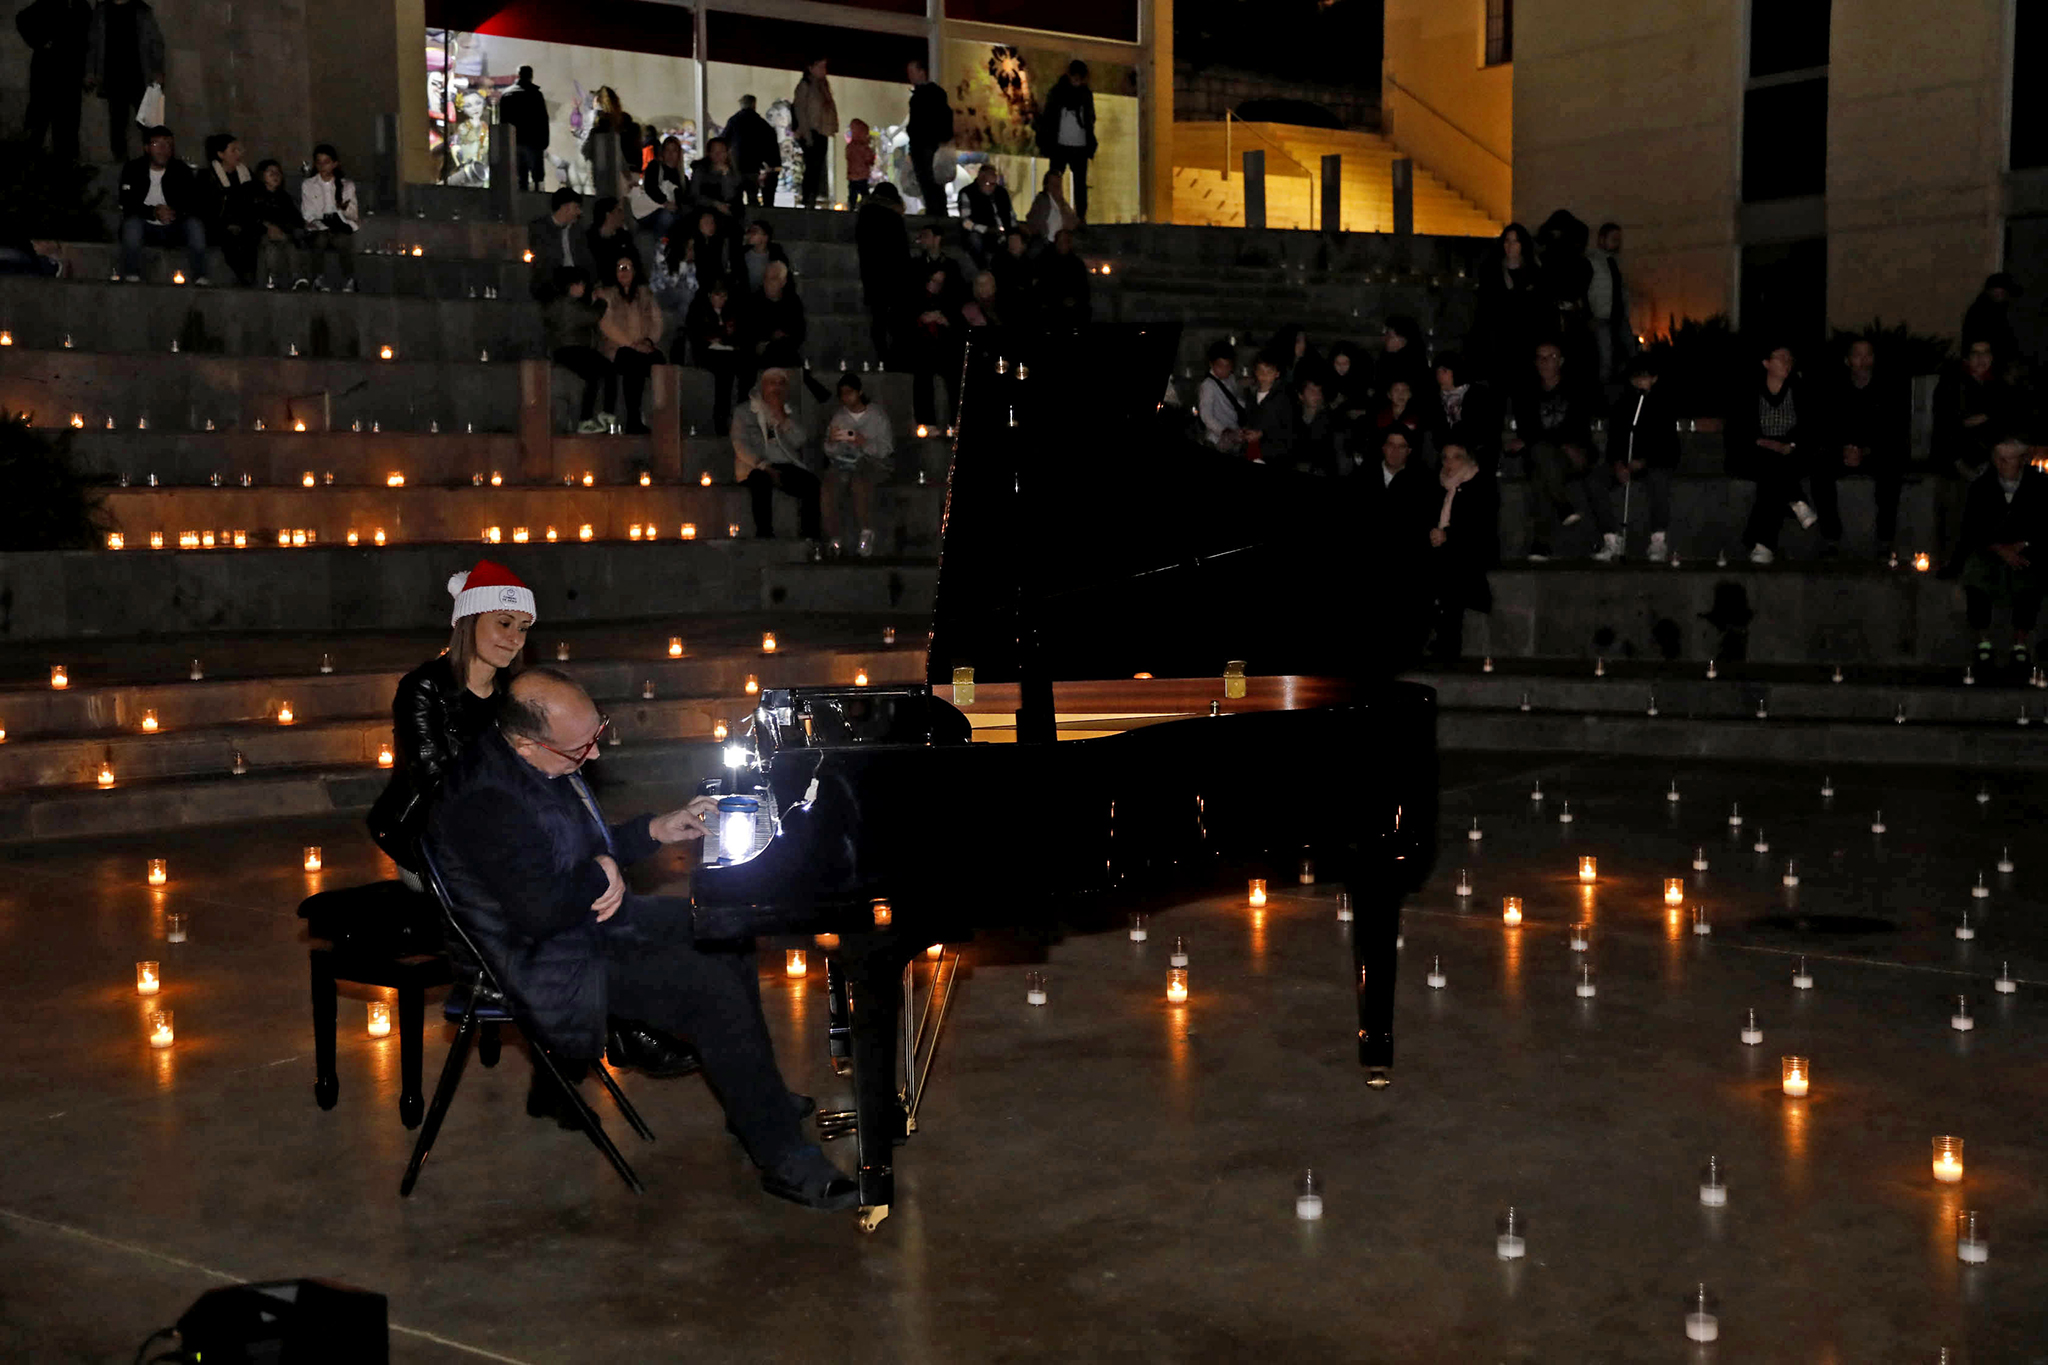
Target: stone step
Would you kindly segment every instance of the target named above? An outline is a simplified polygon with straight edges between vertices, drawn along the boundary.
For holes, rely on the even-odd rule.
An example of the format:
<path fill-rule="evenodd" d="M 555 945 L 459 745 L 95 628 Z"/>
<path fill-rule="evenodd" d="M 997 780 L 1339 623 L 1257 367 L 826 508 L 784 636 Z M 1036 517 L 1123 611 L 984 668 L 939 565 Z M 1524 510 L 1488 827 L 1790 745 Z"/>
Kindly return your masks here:
<path fill-rule="evenodd" d="M 1733 659 L 1740 653 L 1757 663 L 1906 665 L 1952 659 L 1959 668 L 1975 638 L 1966 633 L 1959 585 L 1907 569 L 1890 571 L 1865 563 L 1796 564 L 1757 568 L 1744 561 L 1722 568 L 1701 557 L 1674 569 L 1632 562 L 1615 565 L 1511 564 L 1489 574 L 1495 605 L 1488 618 L 1466 613 L 1465 653 L 1510 658 L 1631 659 Z M 1745 632 L 1739 644 L 1730 629 Z"/>
<path fill-rule="evenodd" d="M 102 770 L 121 780 L 185 778 L 231 772 L 238 756 L 250 772 L 311 766 L 380 766 L 380 751 L 393 740 L 389 710 L 399 677 L 391 674 L 230 686 L 229 699 L 264 696 L 269 715 L 184 723 L 166 720 L 158 733 L 137 733 L 130 707 L 121 732 L 15 738 L 0 746 L 0 789 L 97 788 Z M 714 660 L 568 666 L 615 724 L 622 742 L 710 738 L 717 723 L 731 724 L 750 709 L 745 685 L 853 684 L 863 671 L 874 683 L 923 681 L 922 656 L 876 649 L 723 656 Z M 176 716 L 191 708 L 167 691 L 165 710 Z M 280 704 L 292 707 L 291 724 L 278 720 Z"/>
<path fill-rule="evenodd" d="M 1837 722 L 1890 725 L 1899 733 L 1925 724 L 2020 729 L 2016 721 L 2024 706 L 2037 726 L 2048 728 L 2048 693 L 2016 683 L 2002 671 L 1989 671 L 1972 686 L 1961 683 L 1962 670 L 1848 668 L 1843 683 L 1830 682 L 1831 669 L 1816 666 L 1764 668 L 1735 664 L 1710 681 L 1699 666 L 1627 664 L 1610 666 L 1605 677 L 1593 677 L 1588 669 L 1566 674 L 1496 659 L 1494 673 L 1466 670 L 1421 672 L 1413 677 L 1436 688 L 1443 709 L 1485 713 L 1746 722 L 1792 726 Z M 1647 717 L 1653 694 L 1659 716 Z M 1525 697 L 1531 711 L 1519 711 Z"/>
<path fill-rule="evenodd" d="M 313 766 L 236 776 L 224 769 L 211 775 L 116 783 L 108 789 L 11 792 L 0 794 L 0 844 L 72 837 L 148 834 L 181 827 L 218 824 L 250 825 L 293 816 L 346 814 L 365 812 L 389 780 L 386 772 L 354 764 Z M 670 788 L 689 785 L 719 772 L 723 745 L 704 739 L 628 742 L 609 748 L 586 771 L 599 795 L 612 783 L 654 783 Z"/>
<path fill-rule="evenodd" d="M 766 609 L 811 612 L 903 613 L 915 618 L 928 619 L 934 608 L 938 570 L 935 562 L 834 560 L 823 563 L 778 565 L 763 572 L 761 605 Z"/>

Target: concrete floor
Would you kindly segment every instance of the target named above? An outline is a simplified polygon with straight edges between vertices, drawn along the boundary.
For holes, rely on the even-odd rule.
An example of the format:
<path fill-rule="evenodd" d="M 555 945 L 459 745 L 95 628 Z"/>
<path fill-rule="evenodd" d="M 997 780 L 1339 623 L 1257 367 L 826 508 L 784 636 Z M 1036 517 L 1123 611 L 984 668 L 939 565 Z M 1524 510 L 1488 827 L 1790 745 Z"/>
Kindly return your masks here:
<path fill-rule="evenodd" d="M 230 1280 L 320 1273 L 388 1293 L 400 1361 L 1699 1361 L 2026 1361 L 2046 1359 L 2048 1051 L 2048 848 L 2030 787 L 1998 783 L 1984 807 L 1970 777 L 1898 771 L 1839 774 L 1831 805 L 1814 771 L 1657 768 L 1638 760 L 1545 766 L 1539 808 L 1526 759 L 1454 758 L 1446 769 L 1444 867 L 1407 914 L 1395 1086 L 1368 1092 L 1352 1059 L 1348 955 L 1330 887 L 1286 888 L 1263 917 L 1221 901 L 1158 916 L 1144 946 L 1117 932 L 1071 937 L 1049 949 L 1050 1007 L 1027 1008 L 1017 944 L 973 947 L 919 1132 L 900 1154 L 896 1214 L 875 1234 L 761 1196 L 699 1081 L 627 1081 L 661 1141 L 621 1140 L 650 1189 L 632 1197 L 582 1139 L 523 1117 L 524 1062 L 471 1072 L 414 1199 L 394 1192 L 411 1140 L 395 1116 L 397 1043 L 364 1038 L 361 1004 L 343 1001 L 340 1108 L 313 1106 L 298 848 L 323 844 L 326 887 L 376 876 L 378 857 L 350 821 L 0 850 L 0 1359 L 120 1362 L 207 1287 Z M 825 1063 L 823 974 L 765 986 L 790 1083 L 831 1103 L 842 1093 Z M 133 961 L 161 959 L 179 1040 L 167 1055 L 145 1047 Z M 1683 1293 L 1703 1279 L 1722 1299 L 1719 1346 L 1685 1341 Z M 1597 998 L 1580 1002 L 1564 927 L 1583 912 L 1593 919 Z M 1715 925 L 1702 940 L 1660 905 L 1660 877 L 1683 874 Z M 1981 1268 L 1956 1262 L 1950 1218 L 1959 1206 L 1981 1210 L 1993 1250 Z M 1930 1180 L 1929 1138 L 1965 1135 L 1968 1178 L 1957 1188 Z M 1191 1005 L 1164 1004 L 1165 957 L 1178 933 L 1193 953 Z M 1528 1218 L 1529 1259 L 1496 1260 L 1493 1220 L 1510 1203 Z M 1327 1181 L 1323 1222 L 1296 1221 L 1292 1185 L 1305 1166 Z M 1811 1056 L 1815 1093 L 1794 1103 L 1778 1094 L 1778 1057 Z M 1732 1197 L 1717 1211 L 1697 1202 L 1697 1170 L 1710 1152 L 1723 1161 Z M 2010 843 L 2019 869 L 1974 903 L 1967 888 Z M 1573 876 L 1578 853 L 1598 855 L 1602 880 L 1584 894 Z M 162 942 L 165 909 L 192 916 L 190 942 Z M 1525 896 L 1528 923 L 1502 928 L 1500 895 Z M 1955 993 L 1971 994 L 1975 1031 L 1949 1029 Z M 172 859 L 165 892 L 142 884 L 150 855 Z M 665 794 L 626 790 L 607 798 L 619 814 Z M 2023 983 L 2013 996 L 1991 991 L 2001 957 Z M 1753 1006 L 1766 1041 L 1744 1048 L 1736 1032 Z M 1796 904 L 1778 884 L 1786 855 L 1801 863 Z M 1792 990 L 1793 954 L 1804 952 L 1817 987 Z M 1966 905 L 1981 933 L 1966 947 L 1951 932 Z M 1450 892 L 1463 864 L 1477 890 L 1464 906 Z M 436 1026 L 425 1053 L 430 1084 L 444 1047 Z M 1749 820 L 1738 838 L 1725 825 L 1732 798 Z M 1423 985 L 1440 955 L 1448 989 Z"/>

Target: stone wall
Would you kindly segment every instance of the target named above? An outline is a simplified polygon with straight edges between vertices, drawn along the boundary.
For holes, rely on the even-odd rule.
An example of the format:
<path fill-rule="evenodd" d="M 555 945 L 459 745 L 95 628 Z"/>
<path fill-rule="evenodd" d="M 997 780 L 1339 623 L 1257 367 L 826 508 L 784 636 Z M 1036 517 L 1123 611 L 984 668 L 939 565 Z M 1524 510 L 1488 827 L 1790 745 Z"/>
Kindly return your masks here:
<path fill-rule="evenodd" d="M 1189 62 L 1174 62 L 1174 110 L 1177 121 L 1217 121 L 1247 100 L 1277 98 L 1306 100 L 1327 107 L 1351 128 L 1377 129 L 1380 125 L 1380 97 L 1376 85 L 1332 86 L 1282 80 L 1251 72 L 1215 66 L 1197 68 Z"/>

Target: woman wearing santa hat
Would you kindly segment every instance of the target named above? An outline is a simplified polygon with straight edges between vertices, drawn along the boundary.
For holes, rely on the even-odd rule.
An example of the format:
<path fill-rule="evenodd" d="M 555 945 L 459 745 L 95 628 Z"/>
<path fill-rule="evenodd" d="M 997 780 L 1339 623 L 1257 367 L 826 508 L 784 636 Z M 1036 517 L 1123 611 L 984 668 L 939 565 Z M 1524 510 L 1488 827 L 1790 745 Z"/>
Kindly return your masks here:
<path fill-rule="evenodd" d="M 375 842 L 399 867 L 401 881 L 420 891 L 418 843 L 432 796 L 464 748 L 495 722 L 499 701 L 522 666 L 526 635 L 536 618 L 534 594 L 504 565 L 481 559 L 472 570 L 450 577 L 452 635 L 447 650 L 403 677 L 394 699 L 394 769 L 389 785 L 372 807 L 367 820 Z M 631 1020 L 611 1019 L 607 1053 L 615 1066 L 633 1066 L 654 1077 L 684 1075 L 699 1069 L 696 1055 L 673 1039 Z"/>

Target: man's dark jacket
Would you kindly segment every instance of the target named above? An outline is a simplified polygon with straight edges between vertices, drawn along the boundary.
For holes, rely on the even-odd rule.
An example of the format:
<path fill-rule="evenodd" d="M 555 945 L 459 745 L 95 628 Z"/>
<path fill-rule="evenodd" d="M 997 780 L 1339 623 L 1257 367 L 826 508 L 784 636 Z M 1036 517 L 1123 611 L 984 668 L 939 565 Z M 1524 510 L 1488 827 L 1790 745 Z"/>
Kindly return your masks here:
<path fill-rule="evenodd" d="M 512 127 L 517 145 L 544 151 L 550 144 L 550 125 L 543 93 L 538 86 L 518 82 L 499 98 L 499 116 L 501 122 Z"/>
<path fill-rule="evenodd" d="M 633 952 L 638 941 L 633 912 L 638 897 L 629 893 L 611 920 L 600 924 L 591 906 L 609 886 L 596 857 L 609 852 L 622 868 L 657 849 L 645 815 L 606 828 L 578 794 L 579 775 L 550 779 L 521 758 L 495 728 L 463 752 L 445 780 L 429 815 L 425 851 L 444 881 L 462 924 L 497 972 L 515 1006 L 559 1055 L 578 1060 L 594 1059 L 601 1053 L 607 1008 L 606 954 Z"/>
<path fill-rule="evenodd" d="M 928 80 L 912 88 L 909 100 L 906 130 L 910 145 L 934 147 L 954 139 L 954 118 L 943 87 Z"/>
<path fill-rule="evenodd" d="M 1089 159 L 1095 158 L 1098 148 L 1095 108 L 1091 89 L 1062 78 L 1052 89 L 1033 127 L 1039 156 L 1049 158 L 1054 152 L 1072 150 L 1060 147 L 1059 138 L 1062 111 L 1073 107 L 1086 138 L 1085 154 Z"/>
<path fill-rule="evenodd" d="M 122 217 L 153 219 L 155 210 L 143 203 L 150 190 L 151 159 L 145 154 L 126 163 L 122 169 L 119 182 L 119 205 Z M 197 214 L 202 205 L 198 193 L 197 174 L 189 164 L 174 157 L 164 168 L 162 183 L 164 201 L 181 219 Z"/>

